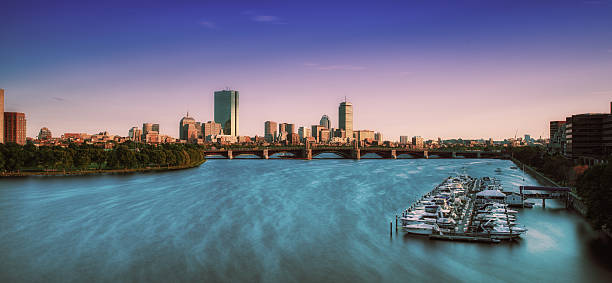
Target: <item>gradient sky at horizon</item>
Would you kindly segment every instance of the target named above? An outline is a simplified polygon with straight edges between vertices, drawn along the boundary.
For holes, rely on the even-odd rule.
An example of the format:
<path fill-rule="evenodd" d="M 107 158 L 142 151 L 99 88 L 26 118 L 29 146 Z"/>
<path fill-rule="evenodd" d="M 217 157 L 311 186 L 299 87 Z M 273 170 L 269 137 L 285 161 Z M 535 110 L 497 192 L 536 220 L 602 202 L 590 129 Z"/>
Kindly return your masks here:
<path fill-rule="evenodd" d="M 333 126 L 338 124 L 338 104 L 346 96 L 355 106 L 355 128 L 381 131 L 385 139 L 397 140 L 400 135 L 451 138 L 488 138 L 501 139 L 526 134 L 547 137 L 549 120 L 562 120 L 573 113 L 609 112 L 612 98 L 612 1 L 352 1 L 347 3 L 326 1 L 115 1 L 9 1 L 0 2 L 0 87 L 5 89 L 5 111 L 26 112 L 29 136 L 36 136 L 41 127 L 49 127 L 56 137 L 65 132 L 110 133 L 126 136 L 129 128 L 147 122 L 160 123 L 162 133 L 177 137 L 179 120 L 187 111 L 199 121 L 213 120 L 213 91 L 229 87 L 240 91 L 240 135 L 262 135 L 265 120 L 308 126 L 318 123 L 323 114 L 329 115 Z"/>

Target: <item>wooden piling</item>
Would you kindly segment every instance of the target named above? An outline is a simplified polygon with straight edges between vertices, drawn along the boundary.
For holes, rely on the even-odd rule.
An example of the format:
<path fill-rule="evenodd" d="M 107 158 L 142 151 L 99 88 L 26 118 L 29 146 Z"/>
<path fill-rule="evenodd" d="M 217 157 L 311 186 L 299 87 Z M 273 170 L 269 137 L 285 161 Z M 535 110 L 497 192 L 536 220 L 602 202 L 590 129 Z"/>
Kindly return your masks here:
<path fill-rule="evenodd" d="M 396 231 L 397 233 L 398 229 L 398 216 L 396 215 L 395 223 Z"/>
<path fill-rule="evenodd" d="M 391 224 L 393 224 L 391 220 L 390 225 L 390 237 L 392 237 L 393 233 L 393 228 L 392 230 L 393 225 Z"/>

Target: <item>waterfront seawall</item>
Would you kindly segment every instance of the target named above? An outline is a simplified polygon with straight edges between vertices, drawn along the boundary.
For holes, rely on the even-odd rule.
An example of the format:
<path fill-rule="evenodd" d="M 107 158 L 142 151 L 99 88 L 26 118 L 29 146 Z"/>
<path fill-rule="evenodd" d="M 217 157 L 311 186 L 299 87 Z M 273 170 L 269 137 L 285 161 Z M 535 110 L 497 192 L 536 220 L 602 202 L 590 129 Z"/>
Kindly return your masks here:
<path fill-rule="evenodd" d="M 524 171 L 534 178 L 543 185 L 555 187 L 561 187 L 559 184 L 547 177 L 542 174 L 535 169 L 523 163 L 515 158 L 510 159 L 520 168 L 524 168 Z M 573 192 L 569 192 L 568 207 L 572 209 L 577 212 L 585 218 L 587 214 L 587 207 L 581 199 L 577 194 Z"/>

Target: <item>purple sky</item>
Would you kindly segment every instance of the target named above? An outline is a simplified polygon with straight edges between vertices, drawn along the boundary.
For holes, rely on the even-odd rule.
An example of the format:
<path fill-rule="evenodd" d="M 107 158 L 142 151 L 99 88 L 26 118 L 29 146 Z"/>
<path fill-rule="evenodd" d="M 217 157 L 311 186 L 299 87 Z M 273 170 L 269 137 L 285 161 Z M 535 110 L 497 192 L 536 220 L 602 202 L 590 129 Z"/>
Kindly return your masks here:
<path fill-rule="evenodd" d="M 0 88 L 6 89 L 5 110 L 25 112 L 28 120 L 28 136 L 35 136 L 41 127 L 49 127 L 56 137 L 65 132 L 108 132 L 125 136 L 130 127 L 147 122 L 160 123 L 162 133 L 177 137 L 179 120 L 186 112 L 203 122 L 213 119 L 213 91 L 229 87 L 240 91 L 240 135 L 262 135 L 265 120 L 308 126 L 317 123 L 323 114 L 329 115 L 335 128 L 338 122 L 338 104 L 346 96 L 354 105 L 354 128 L 380 131 L 386 139 L 397 140 L 400 135 L 420 135 L 427 138 L 505 138 L 528 133 L 535 137 L 548 135 L 548 121 L 562 119 L 573 113 L 609 112 L 612 98 L 612 1 L 493 1 L 360 1 L 332 4 L 327 1 L 231 1 L 214 1 L 181 1 L 169 3 L 116 1 L 95 2 L 77 1 L 9 1 L 0 2 Z"/>

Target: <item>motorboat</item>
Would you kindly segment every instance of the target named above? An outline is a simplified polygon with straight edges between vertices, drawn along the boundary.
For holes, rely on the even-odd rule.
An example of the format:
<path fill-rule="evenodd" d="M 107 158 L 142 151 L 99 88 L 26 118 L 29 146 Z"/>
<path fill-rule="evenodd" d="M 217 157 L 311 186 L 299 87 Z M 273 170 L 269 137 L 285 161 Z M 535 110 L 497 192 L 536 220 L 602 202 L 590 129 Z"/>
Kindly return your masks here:
<path fill-rule="evenodd" d="M 403 226 L 404 230 L 409 233 L 413 234 L 424 235 L 430 235 L 433 233 L 434 225 L 430 224 L 423 223 L 420 223 L 416 224 L 411 224 Z"/>

